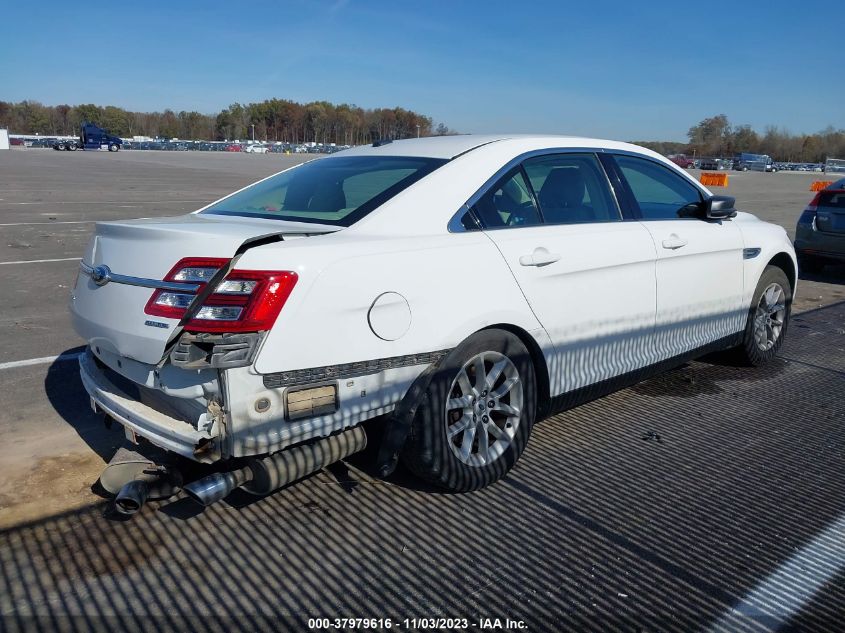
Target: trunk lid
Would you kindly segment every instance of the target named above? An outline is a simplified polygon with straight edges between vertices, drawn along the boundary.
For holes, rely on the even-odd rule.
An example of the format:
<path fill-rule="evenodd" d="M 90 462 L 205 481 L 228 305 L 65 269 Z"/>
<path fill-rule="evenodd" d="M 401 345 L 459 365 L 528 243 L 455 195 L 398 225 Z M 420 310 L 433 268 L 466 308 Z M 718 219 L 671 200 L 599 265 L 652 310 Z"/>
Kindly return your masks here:
<path fill-rule="evenodd" d="M 818 195 L 816 202 L 817 206 L 816 215 L 816 226 L 819 231 L 824 233 L 845 235 L 845 190 L 839 189 L 833 190 L 822 190 Z"/>
<path fill-rule="evenodd" d="M 82 259 L 82 265 L 94 268 L 106 265 L 112 274 L 147 280 L 161 281 L 179 260 L 185 257 L 231 258 L 245 241 L 259 236 L 281 234 L 285 240 L 296 239 L 337 231 L 339 227 L 284 221 L 192 214 L 183 216 L 99 223 Z M 148 364 L 155 364 L 160 360 L 179 320 L 144 314 L 146 305 L 154 292 L 152 288 L 113 281 L 102 284 L 95 283 L 91 276 L 80 271 L 71 296 L 70 309 L 75 330 L 94 347 Z"/>

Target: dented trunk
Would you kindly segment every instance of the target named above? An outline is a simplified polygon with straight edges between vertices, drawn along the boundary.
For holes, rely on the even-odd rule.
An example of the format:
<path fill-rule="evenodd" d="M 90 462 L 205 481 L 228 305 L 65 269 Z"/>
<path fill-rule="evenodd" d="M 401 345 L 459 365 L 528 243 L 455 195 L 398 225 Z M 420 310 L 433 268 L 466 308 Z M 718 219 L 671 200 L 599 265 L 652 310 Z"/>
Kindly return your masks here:
<path fill-rule="evenodd" d="M 75 330 L 92 345 L 121 356 L 145 363 L 155 364 L 161 360 L 179 325 L 180 318 L 147 314 L 147 305 L 156 290 L 196 293 L 202 285 L 195 283 L 165 283 L 164 279 L 178 261 L 186 257 L 207 258 L 228 262 L 253 239 L 265 236 L 276 236 L 280 239 L 292 239 L 333 231 L 337 228 L 281 221 L 192 214 L 178 217 L 99 223 L 82 260 L 78 277 L 71 296 L 70 309 Z"/>
<path fill-rule="evenodd" d="M 99 223 L 81 263 L 70 306 L 74 328 L 88 342 L 89 348 L 80 360 L 81 377 L 94 407 L 124 425 L 130 438 L 142 437 L 163 448 L 198 461 L 212 462 L 229 454 L 227 443 L 223 370 L 250 365 L 264 335 L 296 281 L 296 273 L 284 271 L 235 271 L 240 256 L 254 246 L 338 230 L 300 223 L 191 214 L 182 217 Z"/>

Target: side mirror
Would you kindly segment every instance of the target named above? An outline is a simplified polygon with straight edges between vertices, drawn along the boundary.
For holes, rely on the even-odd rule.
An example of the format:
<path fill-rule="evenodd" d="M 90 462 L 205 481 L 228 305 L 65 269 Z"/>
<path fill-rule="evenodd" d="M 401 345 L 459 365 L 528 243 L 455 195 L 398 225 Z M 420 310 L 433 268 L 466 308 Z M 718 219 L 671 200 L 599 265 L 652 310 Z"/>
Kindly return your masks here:
<path fill-rule="evenodd" d="M 708 198 L 702 203 L 705 218 L 715 220 L 732 218 L 736 216 L 737 212 L 735 208 L 735 197 L 715 195 Z"/>

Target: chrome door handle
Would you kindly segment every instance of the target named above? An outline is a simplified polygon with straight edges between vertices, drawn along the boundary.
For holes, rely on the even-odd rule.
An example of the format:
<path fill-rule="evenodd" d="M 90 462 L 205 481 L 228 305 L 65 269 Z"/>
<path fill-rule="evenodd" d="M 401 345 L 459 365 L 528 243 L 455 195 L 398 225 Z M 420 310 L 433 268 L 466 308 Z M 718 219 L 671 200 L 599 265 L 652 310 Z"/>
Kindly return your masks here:
<path fill-rule="evenodd" d="M 673 250 L 678 249 L 688 244 L 688 241 L 680 237 L 676 234 L 671 234 L 669 238 L 663 240 L 662 243 L 663 248 L 666 249 Z"/>
<path fill-rule="evenodd" d="M 550 253 L 545 247 L 538 247 L 531 254 L 520 256 L 519 261 L 520 265 L 525 266 L 535 266 L 540 267 L 554 263 L 561 259 L 561 255 L 554 253 Z"/>

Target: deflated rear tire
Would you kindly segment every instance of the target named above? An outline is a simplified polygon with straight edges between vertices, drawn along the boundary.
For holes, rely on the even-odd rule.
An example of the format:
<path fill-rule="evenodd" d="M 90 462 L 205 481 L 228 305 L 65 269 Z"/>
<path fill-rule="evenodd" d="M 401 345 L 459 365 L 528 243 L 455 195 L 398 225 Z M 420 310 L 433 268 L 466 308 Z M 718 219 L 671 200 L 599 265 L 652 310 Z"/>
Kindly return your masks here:
<path fill-rule="evenodd" d="M 456 348 L 445 358 L 422 398 L 402 453 L 402 461 L 411 472 L 425 481 L 453 492 L 469 491 L 484 487 L 503 477 L 514 465 L 527 444 L 536 411 L 536 385 L 534 367 L 529 352 L 519 338 L 507 331 L 491 329 L 475 333 Z"/>

